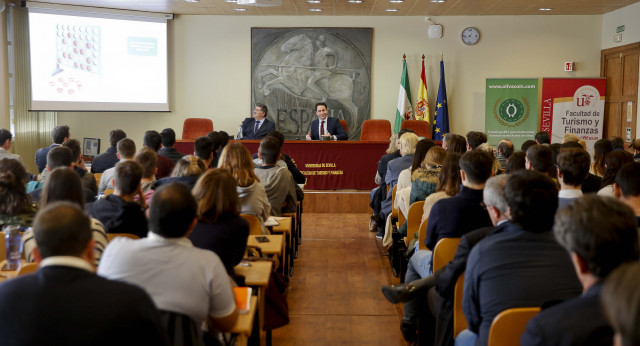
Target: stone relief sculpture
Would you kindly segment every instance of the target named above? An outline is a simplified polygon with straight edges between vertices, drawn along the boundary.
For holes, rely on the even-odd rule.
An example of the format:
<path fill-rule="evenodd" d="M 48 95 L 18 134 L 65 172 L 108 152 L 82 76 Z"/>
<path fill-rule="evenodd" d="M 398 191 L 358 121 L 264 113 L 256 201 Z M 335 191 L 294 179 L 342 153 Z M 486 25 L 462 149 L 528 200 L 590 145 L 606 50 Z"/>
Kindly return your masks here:
<path fill-rule="evenodd" d="M 370 94 L 371 29 L 331 28 L 322 29 L 252 28 L 252 103 L 265 103 L 269 109 L 269 118 L 275 122 L 278 129 L 289 139 L 302 138 L 308 132 L 310 123 L 315 118 L 314 105 L 318 102 L 324 102 L 328 104 L 331 116 L 346 120 L 348 124 L 349 139 L 359 139 L 362 122 L 369 118 Z"/>

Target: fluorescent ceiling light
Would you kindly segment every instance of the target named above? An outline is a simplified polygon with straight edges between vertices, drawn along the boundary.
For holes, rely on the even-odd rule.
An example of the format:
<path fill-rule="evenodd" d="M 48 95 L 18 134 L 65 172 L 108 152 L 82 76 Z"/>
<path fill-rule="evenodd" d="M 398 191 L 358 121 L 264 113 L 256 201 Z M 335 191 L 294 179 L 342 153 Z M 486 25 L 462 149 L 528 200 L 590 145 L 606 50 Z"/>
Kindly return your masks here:
<path fill-rule="evenodd" d="M 550 11 L 553 9 L 551 8 L 539 8 L 539 11 Z"/>
<path fill-rule="evenodd" d="M 385 11 L 390 12 L 396 12 L 400 10 L 393 8 L 391 9 L 385 9 Z"/>
<path fill-rule="evenodd" d="M 247 9 L 245 8 L 235 8 L 232 10 L 237 11 L 247 11 Z"/>
<path fill-rule="evenodd" d="M 311 8 L 313 9 L 309 9 L 309 11 L 314 12 L 320 12 L 324 10 L 317 8 Z"/>

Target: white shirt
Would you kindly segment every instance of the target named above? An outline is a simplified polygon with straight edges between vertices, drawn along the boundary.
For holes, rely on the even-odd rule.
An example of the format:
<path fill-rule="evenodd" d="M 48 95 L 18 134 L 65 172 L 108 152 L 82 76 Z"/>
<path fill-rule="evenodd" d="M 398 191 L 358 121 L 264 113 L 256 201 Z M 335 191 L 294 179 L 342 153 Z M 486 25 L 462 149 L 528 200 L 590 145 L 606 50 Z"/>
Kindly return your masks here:
<path fill-rule="evenodd" d="M 569 189 L 567 190 L 560 190 L 558 194 L 558 197 L 561 198 L 569 198 L 574 199 L 583 197 L 583 194 L 581 190 L 577 190 Z"/>
<path fill-rule="evenodd" d="M 199 326 L 207 317 L 220 318 L 228 316 L 235 310 L 235 301 L 231 289 L 230 280 L 220 259 L 214 252 L 197 248 L 196 249 L 188 238 L 166 238 L 149 231 L 147 238 L 135 240 L 123 237 L 119 237 L 110 242 L 103 254 L 97 274 L 110 279 L 120 280 L 140 286 L 150 295 L 158 309 L 189 315 Z"/>
<path fill-rule="evenodd" d="M 39 266 L 41 268 L 48 266 L 64 266 L 77 268 L 86 270 L 93 273 L 94 271 L 93 266 L 83 259 L 78 257 L 70 256 L 52 256 L 46 258 L 42 260 Z"/>

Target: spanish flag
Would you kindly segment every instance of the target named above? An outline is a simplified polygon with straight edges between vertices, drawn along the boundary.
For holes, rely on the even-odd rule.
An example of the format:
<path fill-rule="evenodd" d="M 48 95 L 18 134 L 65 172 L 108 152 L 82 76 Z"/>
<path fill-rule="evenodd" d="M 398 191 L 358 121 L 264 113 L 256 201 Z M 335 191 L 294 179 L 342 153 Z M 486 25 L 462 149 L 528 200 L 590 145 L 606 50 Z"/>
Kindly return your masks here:
<path fill-rule="evenodd" d="M 422 69 L 417 99 L 415 110 L 415 120 L 423 120 L 429 123 L 429 106 L 427 89 L 425 68 L 424 61 L 424 54 L 422 57 Z"/>

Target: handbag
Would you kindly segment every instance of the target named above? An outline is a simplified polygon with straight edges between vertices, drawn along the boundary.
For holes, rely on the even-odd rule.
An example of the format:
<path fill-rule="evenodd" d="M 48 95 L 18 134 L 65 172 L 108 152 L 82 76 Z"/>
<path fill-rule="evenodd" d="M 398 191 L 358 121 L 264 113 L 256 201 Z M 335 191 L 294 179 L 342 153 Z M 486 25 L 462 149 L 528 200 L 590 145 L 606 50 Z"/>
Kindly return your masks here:
<path fill-rule="evenodd" d="M 289 278 L 282 274 L 273 271 L 265 293 L 265 313 L 264 330 L 272 330 L 287 325 L 289 322 L 289 318 L 287 297 L 289 285 Z"/>

